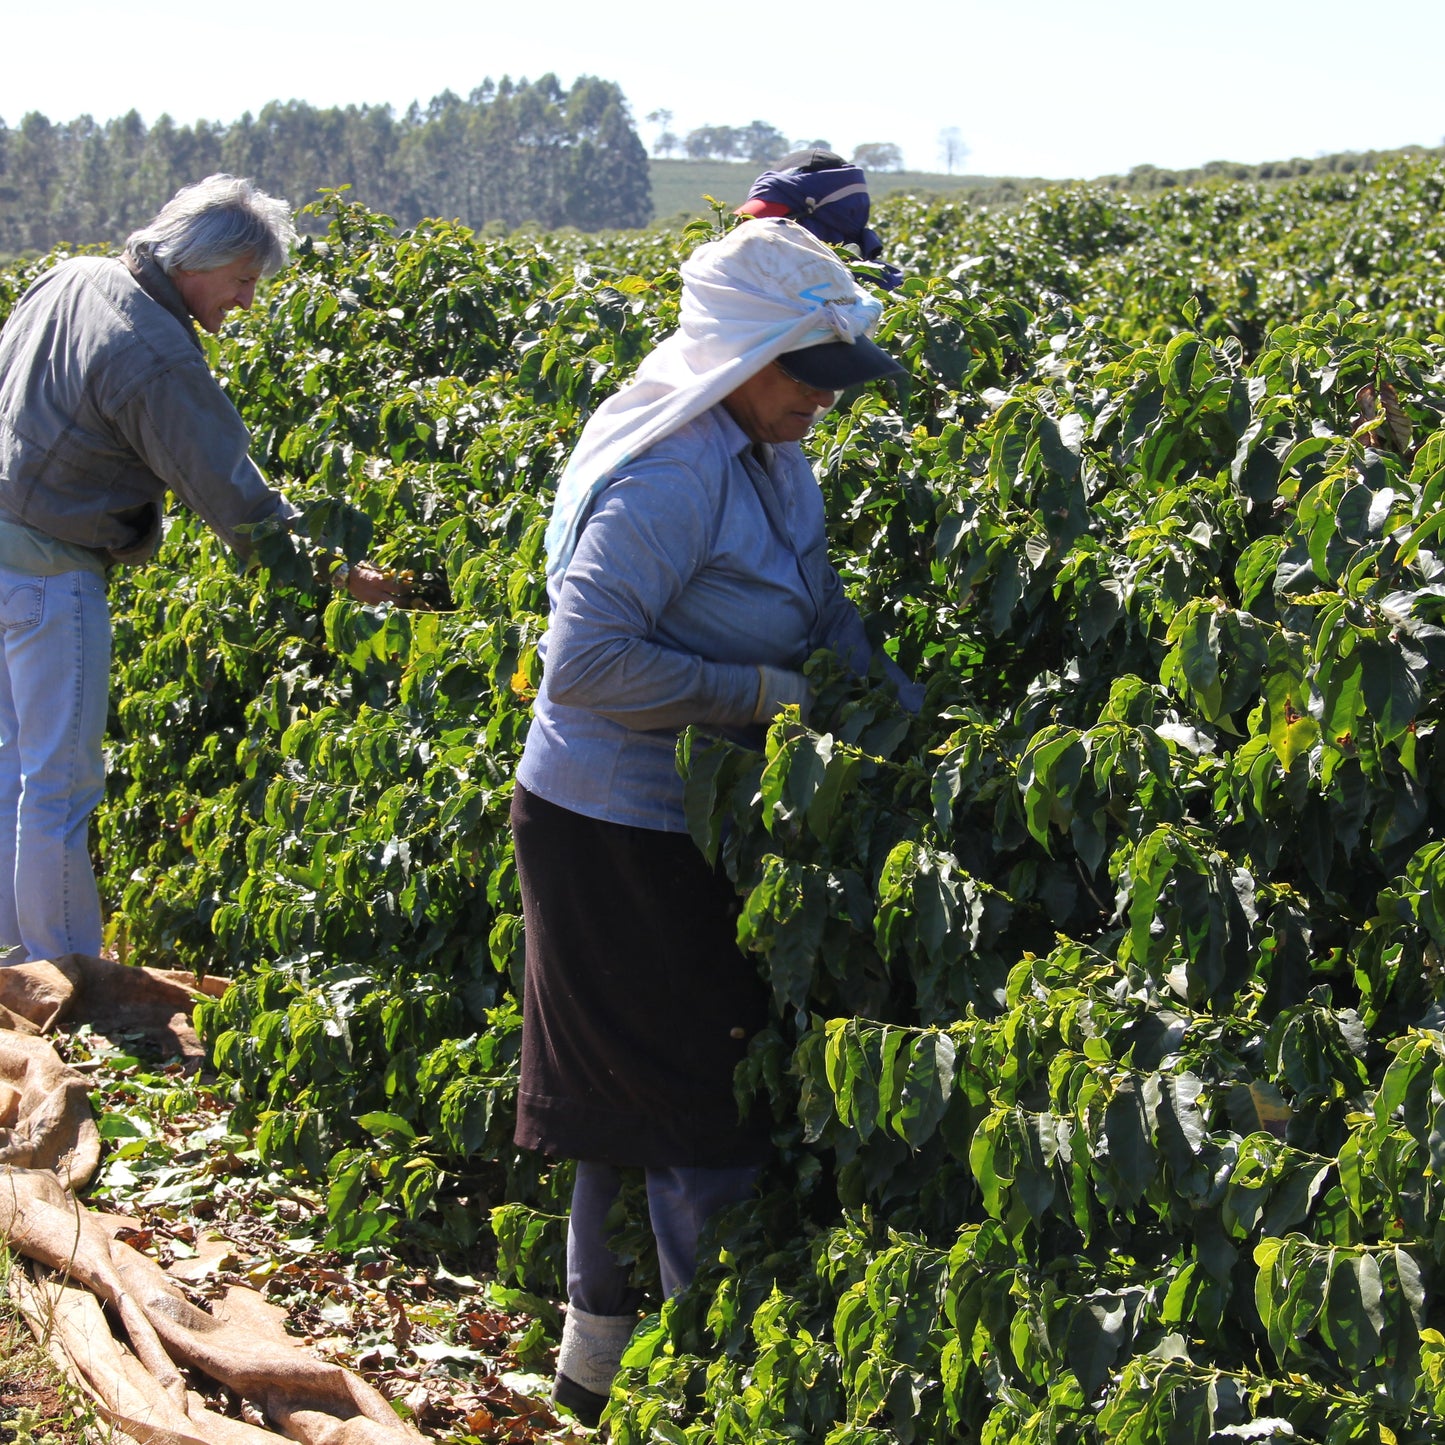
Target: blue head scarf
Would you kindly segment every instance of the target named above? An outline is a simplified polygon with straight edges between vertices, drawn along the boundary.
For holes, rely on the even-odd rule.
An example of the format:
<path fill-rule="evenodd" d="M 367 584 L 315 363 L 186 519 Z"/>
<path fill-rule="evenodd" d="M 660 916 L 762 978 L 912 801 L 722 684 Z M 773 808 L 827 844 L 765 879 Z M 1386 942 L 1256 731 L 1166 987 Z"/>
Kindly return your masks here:
<path fill-rule="evenodd" d="M 787 168 L 763 172 L 754 182 L 740 213 L 777 216 L 786 215 L 828 244 L 855 246 L 862 259 L 877 264 L 883 273 L 878 282 L 886 289 L 895 289 L 904 278 L 900 269 L 879 260 L 883 242 L 869 226 L 870 200 L 864 171 L 856 166 L 841 164 L 824 168 Z"/>

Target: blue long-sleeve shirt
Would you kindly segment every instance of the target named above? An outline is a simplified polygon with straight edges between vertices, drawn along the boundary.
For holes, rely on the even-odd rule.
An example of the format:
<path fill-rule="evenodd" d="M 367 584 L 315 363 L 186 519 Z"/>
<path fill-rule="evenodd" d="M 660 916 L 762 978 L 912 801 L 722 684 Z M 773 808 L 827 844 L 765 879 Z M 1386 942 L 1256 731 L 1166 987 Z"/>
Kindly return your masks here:
<path fill-rule="evenodd" d="M 549 581 L 550 625 L 543 644 L 544 676 L 517 778 L 526 789 L 551 802 L 590 817 L 669 832 L 686 831 L 675 751 L 678 733 L 689 724 L 711 726 L 757 742 L 761 734 L 751 725 L 759 689 L 758 664 L 796 671 L 814 650 L 828 646 L 861 673 L 872 655 L 861 620 L 827 559 L 823 501 L 817 482 L 798 444 L 756 448 L 720 405 L 658 443 L 616 475 L 600 493 L 565 571 Z"/>

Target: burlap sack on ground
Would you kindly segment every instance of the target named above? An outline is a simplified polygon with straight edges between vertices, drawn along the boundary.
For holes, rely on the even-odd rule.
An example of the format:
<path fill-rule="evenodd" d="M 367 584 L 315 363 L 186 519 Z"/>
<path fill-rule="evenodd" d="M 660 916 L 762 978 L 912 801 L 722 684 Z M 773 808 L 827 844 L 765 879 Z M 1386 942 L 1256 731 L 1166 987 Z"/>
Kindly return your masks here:
<path fill-rule="evenodd" d="M 140 1445 L 275 1445 L 276 1437 L 268 1431 L 210 1412 L 196 1393 L 187 1393 L 186 1408 L 182 1411 L 129 1351 L 121 1347 L 112 1335 L 98 1299 L 83 1288 L 52 1277 L 33 1282 L 18 1272 L 11 1277 L 20 1307 L 36 1336 L 44 1341 L 59 1368 L 79 1384 L 100 1417 Z"/>
<path fill-rule="evenodd" d="M 0 1165 L 50 1171 L 62 1184 L 81 1189 L 90 1180 L 99 1164 L 100 1139 L 90 1108 L 87 1082 L 81 1075 L 66 1067 L 46 1040 L 0 1027 Z M 19 969 L 0 969 L 0 978 Z"/>
<path fill-rule="evenodd" d="M 393 1445 L 420 1440 L 377 1391 L 349 1371 L 314 1357 L 286 1335 L 275 1313 L 249 1291 L 231 1290 L 213 1314 L 194 1305 L 160 1267 L 117 1237 L 129 1221 L 88 1211 L 76 1196 L 99 1167 L 100 1145 L 83 1076 L 66 1067 L 42 1034 L 62 1020 L 91 1023 L 101 1032 L 141 1031 L 165 1041 L 162 1047 L 194 1057 L 202 1051 L 189 1022 L 196 991 L 219 994 L 225 981 L 169 974 L 71 954 L 65 959 L 0 968 L 0 1238 L 32 1263 L 33 1280 L 14 1273 L 18 1302 L 35 1333 L 91 1397 L 100 1416 L 141 1445 L 259 1445 L 278 1438 L 268 1431 L 215 1413 L 188 1387 L 182 1368 L 197 1370 L 249 1400 L 282 1432 L 306 1445 Z M 125 1344 L 111 1333 L 102 1303 L 123 1326 Z"/>

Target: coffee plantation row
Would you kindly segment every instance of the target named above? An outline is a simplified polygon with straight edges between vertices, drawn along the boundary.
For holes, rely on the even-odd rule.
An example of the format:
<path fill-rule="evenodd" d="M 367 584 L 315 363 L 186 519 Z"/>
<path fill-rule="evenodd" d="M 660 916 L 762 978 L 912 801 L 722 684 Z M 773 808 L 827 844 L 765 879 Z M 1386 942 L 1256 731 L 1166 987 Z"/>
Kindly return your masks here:
<path fill-rule="evenodd" d="M 889 301 L 879 339 L 909 366 L 909 383 L 849 398 L 808 441 L 827 495 L 833 551 L 853 595 L 928 693 L 920 715 L 817 658 L 811 725 L 777 723 L 761 756 L 694 732 L 680 746 L 695 840 L 737 880 L 743 941 L 771 982 L 775 1008 L 737 1083 L 774 1116 L 777 1151 L 761 1201 L 722 1220 L 697 1284 L 634 1336 L 611 1426 L 617 1442 L 983 1442 L 1435 1441 L 1445 1427 L 1445 962 L 1445 757 L 1437 753 L 1445 618 L 1445 168 L 1404 159 L 1367 176 L 1182 189 L 1142 202 L 1082 186 L 1053 190 L 1003 213 L 898 199 L 878 217 L 890 254 L 912 277 Z M 331 195 L 328 229 L 212 349 L 266 468 L 301 502 L 310 539 L 445 579 L 450 606 L 436 612 L 375 612 L 315 592 L 305 549 L 286 532 L 262 536 L 247 574 L 188 516 L 174 520 L 160 562 L 113 579 L 117 656 L 107 798 L 97 826 L 112 945 L 127 956 L 237 976 L 201 1024 L 265 1162 L 321 1183 L 331 1248 L 401 1239 L 496 1268 L 521 1290 L 556 1296 L 568 1173 L 511 1146 L 523 937 L 505 817 L 545 626 L 541 547 L 551 485 L 589 410 L 676 321 L 677 262 L 710 231 L 487 241 L 440 222 L 405 233 Z M 0 272 L 2 312 L 45 260 Z M 643 1241 L 635 1199 L 623 1238 Z"/>

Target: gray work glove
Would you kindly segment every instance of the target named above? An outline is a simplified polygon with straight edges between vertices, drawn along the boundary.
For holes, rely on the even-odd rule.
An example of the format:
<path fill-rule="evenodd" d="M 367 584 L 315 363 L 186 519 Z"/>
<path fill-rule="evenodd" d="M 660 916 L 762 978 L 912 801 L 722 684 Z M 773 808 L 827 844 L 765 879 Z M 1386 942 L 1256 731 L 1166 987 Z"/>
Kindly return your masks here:
<path fill-rule="evenodd" d="M 811 690 L 807 679 L 800 673 L 765 665 L 758 665 L 759 687 L 753 717 L 755 723 L 770 723 L 785 705 L 794 704 L 799 707 L 801 719 L 806 723 L 811 701 Z"/>

